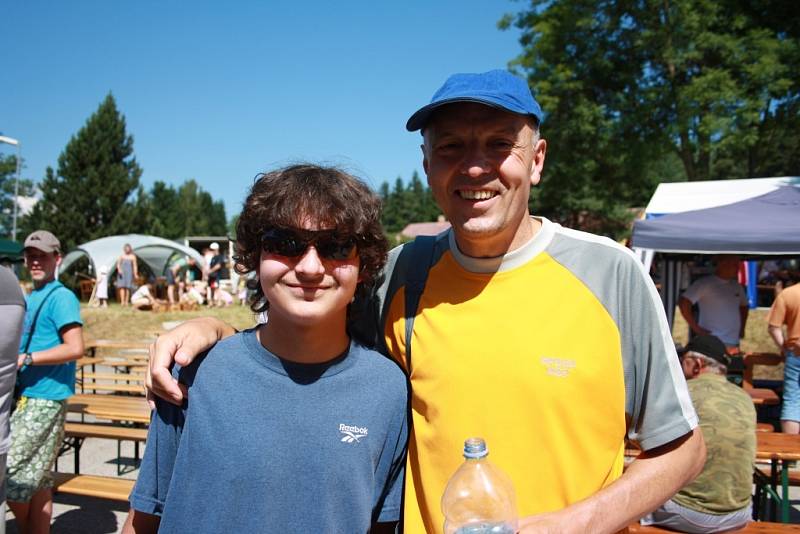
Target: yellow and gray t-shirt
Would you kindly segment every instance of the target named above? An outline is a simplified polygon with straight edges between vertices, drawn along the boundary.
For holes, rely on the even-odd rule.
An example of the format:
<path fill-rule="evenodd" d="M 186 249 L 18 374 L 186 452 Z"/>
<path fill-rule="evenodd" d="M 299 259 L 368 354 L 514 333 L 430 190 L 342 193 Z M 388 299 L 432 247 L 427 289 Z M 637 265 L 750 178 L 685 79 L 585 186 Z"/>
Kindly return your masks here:
<path fill-rule="evenodd" d="M 542 228 L 528 244 L 498 259 L 475 259 L 459 253 L 451 232 L 440 234 L 414 325 L 411 372 L 413 429 L 410 437 L 406 484 L 405 519 L 406 533 L 440 532 L 443 520 L 439 503 L 447 481 L 462 461 L 460 453 L 465 437 L 480 436 L 488 440 L 490 459 L 511 476 L 516 490 L 520 516 L 555 510 L 587 497 L 618 478 L 623 468 L 625 435 L 639 442 L 644 450 L 663 445 L 689 432 L 697 423 L 658 294 L 636 257 L 611 240 L 563 228 L 543 218 Z M 388 352 L 407 368 L 405 360 L 404 278 L 408 268 L 396 248 L 390 255 L 386 280 L 376 299 L 383 305 L 382 327 Z"/>

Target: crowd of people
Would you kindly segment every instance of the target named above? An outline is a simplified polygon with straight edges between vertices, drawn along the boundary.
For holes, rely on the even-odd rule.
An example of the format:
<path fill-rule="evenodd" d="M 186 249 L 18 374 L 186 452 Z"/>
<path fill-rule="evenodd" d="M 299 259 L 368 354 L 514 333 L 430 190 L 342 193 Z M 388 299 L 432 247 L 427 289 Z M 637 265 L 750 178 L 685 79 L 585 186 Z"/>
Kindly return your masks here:
<path fill-rule="evenodd" d="M 247 293 L 244 280 L 240 282 L 236 296 L 221 285 L 222 275 L 226 273 L 229 261 L 220 251 L 220 243 L 212 242 L 203 252 L 203 263 L 199 264 L 193 256 L 186 256 L 172 261 L 165 269 L 163 279 L 157 279 L 154 275 L 142 276 L 139 269 L 139 261 L 130 244 L 125 244 L 123 250 L 116 263 L 114 285 L 118 302 L 123 307 L 131 307 L 138 310 L 155 310 L 193 309 L 202 306 L 212 306 L 221 307 L 230 306 L 238 299 L 240 303 L 244 303 Z M 101 265 L 98 269 L 93 295 L 90 300 L 93 306 L 107 308 L 109 297 L 109 271 L 107 266 Z"/>
<path fill-rule="evenodd" d="M 189 321 L 159 337 L 151 352 L 148 387 L 157 397 L 146 448 L 124 533 L 204 531 L 383 532 L 442 533 L 441 495 L 460 462 L 462 440 L 479 434 L 490 445 L 492 461 L 510 476 L 516 491 L 520 533 L 614 533 L 637 520 L 690 532 L 717 532 L 739 527 L 750 520 L 756 413 L 748 394 L 725 379 L 748 318 L 742 289 L 731 274 L 736 258 L 718 257 L 714 274 L 688 287 L 678 305 L 694 334 L 685 348 L 676 349 L 656 288 L 638 260 L 627 249 L 608 239 L 569 229 L 529 211 L 529 192 L 541 179 L 548 145 L 540 131 L 543 114 L 526 81 L 505 71 L 453 75 L 408 119 L 406 130 L 421 133 L 422 163 L 435 200 L 453 226 L 438 237 L 413 241 L 390 251 L 380 225 L 380 200 L 362 181 L 336 168 L 301 163 L 261 174 L 251 189 L 238 222 L 236 271 L 247 283 L 249 307 L 268 319 L 241 333 L 212 316 Z M 47 477 L 63 428 L 65 400 L 74 386 L 74 360 L 82 351 L 80 315 L 75 297 L 54 278 L 61 247 L 53 234 L 36 232 L 25 241 L 25 260 L 34 282 L 16 362 L 23 390 L 12 419 L 7 475 L 9 503 L 22 528 L 48 520 L 52 506 Z M 201 267 L 192 258 L 167 270 L 167 306 L 189 299 L 214 303 L 231 294 L 219 286 L 225 260 L 213 242 Z M 784 289 L 769 315 L 769 332 L 787 359 L 784 395 L 800 397 L 800 290 Z M 134 287 L 139 268 L 128 245 L 116 265 L 119 300 L 138 308 L 159 304 L 150 285 Z M 789 401 L 782 414 L 785 432 L 797 431 L 800 408 Z M 633 442 L 642 452 L 624 469 L 626 444 Z M 27 431 L 33 420 L 42 427 L 35 436 Z M 18 295 L 0 304 L 20 307 Z"/>

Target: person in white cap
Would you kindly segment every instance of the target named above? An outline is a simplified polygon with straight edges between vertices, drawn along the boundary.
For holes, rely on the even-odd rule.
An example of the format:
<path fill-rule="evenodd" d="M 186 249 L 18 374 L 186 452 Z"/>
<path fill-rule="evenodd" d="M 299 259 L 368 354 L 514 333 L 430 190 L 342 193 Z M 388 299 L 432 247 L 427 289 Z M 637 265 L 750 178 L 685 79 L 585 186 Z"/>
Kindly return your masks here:
<path fill-rule="evenodd" d="M 84 350 L 79 302 L 74 293 L 61 284 L 56 278 L 56 270 L 61 261 L 60 242 L 51 232 L 40 230 L 29 235 L 24 242 L 24 260 L 33 281 L 33 292 L 28 296 L 24 330 L 18 358 L 18 384 L 21 396 L 11 418 L 12 442 L 8 457 L 7 480 L 7 500 L 22 532 L 48 532 L 52 513 L 52 485 L 51 470 L 63 437 L 67 398 L 74 394 L 76 360 L 82 356 Z"/>
<path fill-rule="evenodd" d="M 108 306 L 108 267 L 105 265 L 101 265 L 98 271 L 98 276 L 96 281 L 94 298 L 98 307 L 107 308 Z"/>

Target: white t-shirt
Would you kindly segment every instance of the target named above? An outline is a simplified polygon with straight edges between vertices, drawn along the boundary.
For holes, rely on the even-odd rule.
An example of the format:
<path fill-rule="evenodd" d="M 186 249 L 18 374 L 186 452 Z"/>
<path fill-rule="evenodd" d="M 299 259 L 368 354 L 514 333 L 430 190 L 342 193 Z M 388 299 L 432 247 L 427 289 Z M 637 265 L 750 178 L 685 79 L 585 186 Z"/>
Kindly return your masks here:
<path fill-rule="evenodd" d="M 142 285 L 135 291 L 131 297 L 131 300 L 142 299 L 147 299 L 152 298 L 147 285 Z"/>
<path fill-rule="evenodd" d="M 740 307 L 747 306 L 748 302 L 745 290 L 736 279 L 725 280 L 715 275 L 709 275 L 696 281 L 683 293 L 684 297 L 694 304 L 698 304 L 699 312 L 698 324 L 729 346 L 738 346 L 741 324 Z"/>

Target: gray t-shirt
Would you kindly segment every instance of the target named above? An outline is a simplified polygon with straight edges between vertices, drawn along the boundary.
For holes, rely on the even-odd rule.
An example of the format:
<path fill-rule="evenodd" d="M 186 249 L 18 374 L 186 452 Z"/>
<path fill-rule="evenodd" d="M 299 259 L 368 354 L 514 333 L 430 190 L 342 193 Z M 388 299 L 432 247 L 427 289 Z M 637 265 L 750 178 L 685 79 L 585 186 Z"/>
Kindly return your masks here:
<path fill-rule="evenodd" d="M 10 436 L 9 417 L 14 385 L 16 378 L 18 356 L 25 312 L 25 300 L 17 278 L 9 268 L 0 265 L 0 454 L 6 454 L 10 445 Z"/>
<path fill-rule="evenodd" d="M 176 374 L 189 388 L 188 402 L 181 408 L 159 400 L 148 434 L 148 444 L 137 481 L 130 498 L 132 509 L 162 516 L 160 532 L 367 532 L 372 523 L 398 521 L 403 481 L 404 454 L 407 438 L 407 390 L 405 376 L 396 364 L 385 357 L 353 343 L 347 353 L 326 364 L 302 365 L 279 359 L 261 346 L 253 329 L 220 341 L 207 355 Z"/>

